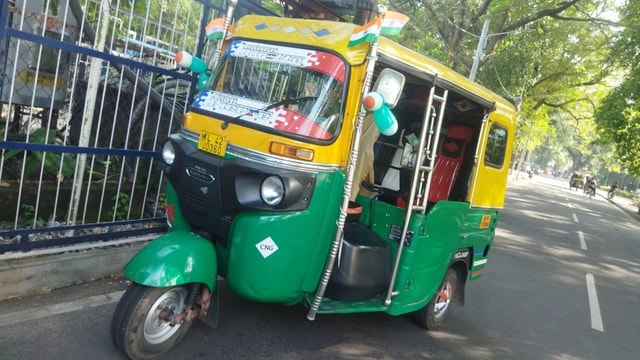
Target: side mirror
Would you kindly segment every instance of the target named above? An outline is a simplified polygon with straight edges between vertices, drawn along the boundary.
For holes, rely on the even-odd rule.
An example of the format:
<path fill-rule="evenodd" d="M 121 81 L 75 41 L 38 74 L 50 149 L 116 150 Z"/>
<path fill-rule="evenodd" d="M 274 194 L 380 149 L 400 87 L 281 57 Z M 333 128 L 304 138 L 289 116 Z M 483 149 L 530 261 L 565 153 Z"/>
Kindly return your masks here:
<path fill-rule="evenodd" d="M 405 76 L 399 72 L 389 68 L 385 68 L 380 73 L 372 89 L 372 92 L 377 92 L 383 96 L 385 104 L 391 108 L 395 107 L 403 90 L 405 81 Z"/>

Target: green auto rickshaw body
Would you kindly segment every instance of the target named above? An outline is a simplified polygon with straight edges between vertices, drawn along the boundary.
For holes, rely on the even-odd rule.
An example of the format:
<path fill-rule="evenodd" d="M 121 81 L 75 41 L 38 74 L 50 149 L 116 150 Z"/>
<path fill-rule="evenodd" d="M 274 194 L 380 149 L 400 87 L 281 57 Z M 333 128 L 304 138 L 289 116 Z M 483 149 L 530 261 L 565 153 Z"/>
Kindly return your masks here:
<path fill-rule="evenodd" d="M 226 246 L 220 244 L 216 245 L 221 276 L 225 277 L 229 287 L 236 293 L 251 300 L 290 304 L 297 303 L 307 293 L 315 291 L 324 266 L 326 257 L 336 226 L 337 211 L 341 197 L 331 194 L 339 194 L 344 182 L 344 174 L 338 171 L 331 173 L 316 173 L 316 187 L 307 209 L 303 211 L 287 213 L 261 212 L 248 212 L 240 214 L 234 219 Z"/>
<path fill-rule="evenodd" d="M 131 259 L 123 269 L 124 274 L 133 281 L 140 284 L 153 287 L 165 287 L 195 283 L 202 283 L 207 285 L 210 291 L 214 292 L 217 275 L 217 264 L 215 250 L 211 242 L 201 236 L 194 233 L 182 230 L 168 232 L 148 244 Z"/>
<path fill-rule="evenodd" d="M 276 73 L 280 67 L 266 67 L 257 63 L 270 59 L 270 54 L 261 55 L 264 48 L 277 53 L 274 43 L 283 45 L 283 61 L 302 50 L 314 49 L 345 69 L 338 82 L 345 87 L 339 127 L 303 134 L 264 125 L 228 104 L 246 102 L 239 94 L 225 92 L 223 83 L 203 91 L 183 120 L 182 130 L 168 139 L 175 153 L 175 162 L 166 167 L 169 232 L 148 245 L 125 266 L 125 274 L 135 282 L 158 287 L 200 282 L 215 290 L 217 276 L 224 278 L 230 289 L 241 297 L 257 301 L 290 304 L 303 303 L 313 308 L 320 299 L 317 313 L 346 313 L 376 311 L 397 315 L 420 310 L 435 296 L 448 269 L 456 270 L 459 285 L 455 301 L 462 302 L 465 282 L 482 277 L 504 198 L 507 173 L 515 126 L 515 110 L 512 104 L 467 79 L 384 38 L 380 39 L 381 62 L 378 68 L 394 68 L 413 80 L 408 84 L 414 107 L 395 109 L 406 131 L 375 145 L 403 148 L 403 136 L 415 131 L 412 125 L 430 122 L 435 131 L 433 145 L 444 140 L 444 128 L 466 127 L 470 134 L 468 139 L 454 139 L 450 146 L 467 141 L 461 165 L 464 175 L 449 176 L 448 182 L 456 185 L 457 195 L 451 193 L 414 209 L 415 200 L 404 194 L 404 204 L 360 193 L 355 200 L 363 209 L 358 224 L 384 245 L 390 274 L 385 287 L 374 295 L 351 301 L 323 294 L 322 287 L 334 281 L 335 260 L 339 260 L 347 239 L 339 224 L 351 189 L 347 179 L 353 174 L 351 157 L 358 153 L 355 146 L 362 120 L 356 121 L 356 114 L 362 114 L 363 81 L 367 72 L 368 44 L 353 48 L 346 45 L 354 27 L 316 21 L 286 20 L 302 30 L 282 44 L 282 34 L 264 29 L 280 29 L 282 20 L 256 16 L 245 16 L 231 37 L 239 37 L 234 44 L 252 54 L 255 68 Z M 261 187 L 265 179 L 273 177 L 299 184 L 299 196 L 287 204 L 271 206 L 262 198 Z M 316 23 L 342 39 L 338 45 L 304 30 Z M 440 105 L 440 115 L 450 110 L 452 115 L 435 126 L 425 99 Z M 412 173 L 424 172 L 420 184 L 423 198 L 428 198 L 430 184 L 423 166 L 413 166 Z M 435 102 L 431 89 L 449 92 L 456 103 L 447 104 L 446 96 Z M 250 102 L 252 113 L 276 113 L 270 105 L 259 107 Z M 398 167 L 380 153 L 376 154 L 382 168 Z M 354 260 L 367 271 L 379 263 Z M 289 114 L 301 109 L 303 104 L 292 104 L 297 109 L 279 110 Z M 274 80 L 272 88 L 288 83 Z M 432 146 L 429 153 L 438 154 L 438 147 Z M 354 186 L 360 186 L 360 179 L 353 178 Z M 233 50 L 223 49 L 226 57 Z"/>

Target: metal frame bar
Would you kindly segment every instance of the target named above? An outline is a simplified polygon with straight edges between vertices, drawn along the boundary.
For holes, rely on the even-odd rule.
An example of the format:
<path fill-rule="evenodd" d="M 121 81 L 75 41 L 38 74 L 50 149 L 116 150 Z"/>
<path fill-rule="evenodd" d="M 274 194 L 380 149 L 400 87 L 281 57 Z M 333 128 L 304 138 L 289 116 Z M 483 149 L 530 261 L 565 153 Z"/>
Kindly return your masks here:
<path fill-rule="evenodd" d="M 114 222 L 64 226 L 0 231 L 0 237 L 11 237 L 20 236 L 20 242 L 11 244 L 0 244 L 0 254 L 17 251 L 29 251 L 35 249 L 89 242 L 103 241 L 112 239 L 143 235 L 152 233 L 163 232 L 167 230 L 166 220 L 163 216 L 158 218 L 154 218 Z M 109 232 L 105 233 L 77 235 L 39 241 L 30 241 L 30 237 L 34 234 L 52 232 L 63 232 L 75 230 L 83 230 L 97 228 L 102 228 L 108 226 L 119 226 L 139 224 L 146 224 L 149 223 L 163 223 L 155 227 L 143 227 L 145 228 Z"/>

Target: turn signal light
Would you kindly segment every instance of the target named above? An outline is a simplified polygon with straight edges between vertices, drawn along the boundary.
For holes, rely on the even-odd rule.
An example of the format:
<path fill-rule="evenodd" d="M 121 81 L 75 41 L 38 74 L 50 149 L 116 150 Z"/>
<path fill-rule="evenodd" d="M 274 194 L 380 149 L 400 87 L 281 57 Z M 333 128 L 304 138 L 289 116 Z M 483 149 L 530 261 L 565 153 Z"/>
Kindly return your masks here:
<path fill-rule="evenodd" d="M 270 149 L 270 153 L 274 154 L 297 159 L 308 161 L 312 161 L 314 156 L 314 151 L 310 149 L 301 148 L 296 146 L 289 145 L 277 142 L 271 142 Z"/>

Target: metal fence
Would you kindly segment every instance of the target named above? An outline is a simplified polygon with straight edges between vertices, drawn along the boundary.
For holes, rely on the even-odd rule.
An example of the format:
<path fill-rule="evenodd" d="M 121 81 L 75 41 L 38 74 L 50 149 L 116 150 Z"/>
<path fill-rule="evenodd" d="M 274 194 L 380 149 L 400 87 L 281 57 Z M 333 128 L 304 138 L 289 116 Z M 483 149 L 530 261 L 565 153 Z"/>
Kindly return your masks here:
<path fill-rule="evenodd" d="M 163 196 L 163 178 L 159 164 L 158 151 L 165 137 L 178 129 L 182 115 L 194 93 L 196 79 L 189 73 L 176 68 L 173 55 L 182 49 L 196 55 L 207 54 L 208 48 L 203 43 L 205 26 L 211 19 L 222 16 L 227 0 L 110 0 L 3 0 L 0 10 L 0 134 L 1 161 L 0 166 L 0 254 L 164 231 Z"/>

